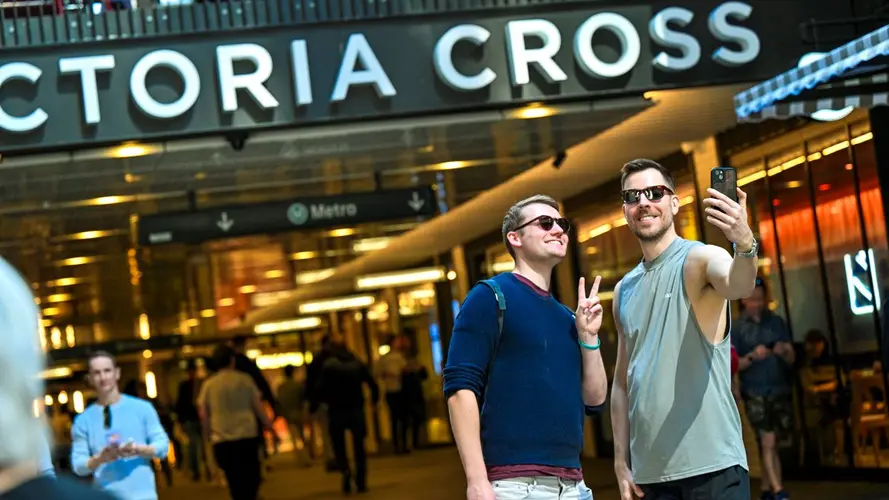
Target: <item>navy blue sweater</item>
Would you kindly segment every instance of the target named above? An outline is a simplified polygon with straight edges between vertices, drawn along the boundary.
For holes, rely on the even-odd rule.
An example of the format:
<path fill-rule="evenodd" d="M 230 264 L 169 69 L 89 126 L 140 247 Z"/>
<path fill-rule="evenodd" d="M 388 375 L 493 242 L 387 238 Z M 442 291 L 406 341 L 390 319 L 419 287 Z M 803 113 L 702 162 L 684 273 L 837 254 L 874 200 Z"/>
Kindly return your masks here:
<path fill-rule="evenodd" d="M 459 390 L 470 390 L 480 397 L 485 393 L 481 417 L 481 442 L 487 467 L 509 465 L 541 465 L 580 469 L 579 458 L 582 450 L 585 407 L 582 398 L 582 362 L 573 315 L 552 297 L 538 294 L 511 273 L 503 273 L 494 278 L 500 285 L 507 304 L 500 344 L 488 379 L 487 368 L 493 354 L 498 333 L 497 306 L 493 291 L 485 285 L 477 285 L 469 293 L 456 318 L 443 375 L 445 396 L 449 397 Z M 587 408 L 588 412 L 595 412 L 598 408 Z"/>

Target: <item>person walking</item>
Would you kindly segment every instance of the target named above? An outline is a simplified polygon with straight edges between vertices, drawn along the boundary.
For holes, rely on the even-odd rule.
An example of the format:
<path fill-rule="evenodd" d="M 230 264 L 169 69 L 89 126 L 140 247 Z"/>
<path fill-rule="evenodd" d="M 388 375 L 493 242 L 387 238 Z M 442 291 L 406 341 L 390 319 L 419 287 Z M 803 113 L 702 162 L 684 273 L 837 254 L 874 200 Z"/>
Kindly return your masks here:
<path fill-rule="evenodd" d="M 407 411 L 405 397 L 402 387 L 402 376 L 407 363 L 403 350 L 403 337 L 393 336 L 389 343 L 391 350 L 379 358 L 374 365 L 374 374 L 381 383 L 385 394 L 384 398 L 389 411 L 390 430 L 394 453 L 399 454 L 408 453 L 407 438 Z"/>
<path fill-rule="evenodd" d="M 204 382 L 198 397 L 198 408 L 205 431 L 211 442 L 216 463 L 224 473 L 232 500 L 256 500 L 262 479 L 260 452 L 255 446 L 260 432 L 257 422 L 270 432 L 274 433 L 274 429 L 263 405 L 261 392 L 250 376 L 236 369 L 236 351 L 227 345 L 220 345 L 213 352 L 213 364 L 219 370 Z"/>
<path fill-rule="evenodd" d="M 341 338 L 331 338 L 330 355 L 325 361 L 320 373 L 318 383 L 318 398 L 313 401 L 310 412 L 314 414 L 322 403 L 326 404 L 329 422 L 330 436 L 334 450 L 337 468 L 342 473 L 342 492 L 351 494 L 353 477 L 346 452 L 346 431 L 350 431 L 355 464 L 354 484 L 358 492 L 363 493 L 368 491 L 367 478 L 367 462 L 364 441 L 367 432 L 364 405 L 363 385 L 367 385 L 370 390 L 372 402 L 375 406 L 379 399 L 379 390 L 367 366 L 348 350 Z"/>
<path fill-rule="evenodd" d="M 193 359 L 187 361 L 186 370 L 186 379 L 179 384 L 175 409 L 177 419 L 188 440 L 186 453 L 188 466 L 192 480 L 196 482 L 201 480 L 203 469 L 204 475 L 209 481 L 210 474 L 199 414 L 196 402 L 202 383 L 197 374 L 197 366 Z"/>
<path fill-rule="evenodd" d="M 121 372 L 115 358 L 107 351 L 95 351 L 88 359 L 88 380 L 97 393 L 97 401 L 89 405 L 74 421 L 72 429 L 71 465 L 74 473 L 84 477 L 92 475 L 94 484 L 124 500 L 154 500 L 158 498 L 154 471 L 152 464 L 154 459 L 164 460 L 167 456 L 170 442 L 155 408 L 149 401 L 121 393 L 119 387 Z"/>
<path fill-rule="evenodd" d="M 614 291 L 613 312 L 618 329 L 618 348 L 611 402 L 616 474 L 622 500 L 645 496 L 645 500 L 689 500 L 693 499 L 750 500 L 747 458 L 742 438 L 740 416 L 732 394 L 729 301 L 751 295 L 757 274 L 757 244 L 747 221 L 746 194 L 738 188 L 738 202 L 708 188 L 709 197 L 703 200 L 707 222 L 720 229 L 734 246 L 734 257 L 723 248 L 682 239 L 675 232 L 674 217 L 680 208 L 671 172 L 653 160 L 639 159 L 626 163 L 621 170 L 623 210 L 628 226 L 642 247 L 643 260 L 618 283 Z"/>
<path fill-rule="evenodd" d="M 288 364 L 284 369 L 285 378 L 277 388 L 277 398 L 281 414 L 287 422 L 294 453 L 300 466 L 306 467 L 311 465 L 309 454 L 310 445 L 306 438 L 304 430 L 306 422 L 307 406 L 307 400 L 305 392 L 305 385 L 295 380 L 296 367 Z"/>
<path fill-rule="evenodd" d="M 501 274 L 471 289 L 456 317 L 444 372 L 444 387 L 453 431 L 467 482 L 466 500 L 547 499 L 576 500 L 579 496 L 583 476 L 580 460 L 583 444 L 584 413 L 600 412 L 607 395 L 607 381 L 600 351 L 599 331 L 602 321 L 602 307 L 598 298 L 599 276 L 589 292 L 582 277 L 578 285 L 578 305 L 574 312 L 556 300 L 550 292 L 553 268 L 567 256 L 569 221 L 561 216 L 558 203 L 548 196 L 536 195 L 516 203 L 506 213 L 502 227 L 503 243 L 516 262 L 515 271 Z"/>

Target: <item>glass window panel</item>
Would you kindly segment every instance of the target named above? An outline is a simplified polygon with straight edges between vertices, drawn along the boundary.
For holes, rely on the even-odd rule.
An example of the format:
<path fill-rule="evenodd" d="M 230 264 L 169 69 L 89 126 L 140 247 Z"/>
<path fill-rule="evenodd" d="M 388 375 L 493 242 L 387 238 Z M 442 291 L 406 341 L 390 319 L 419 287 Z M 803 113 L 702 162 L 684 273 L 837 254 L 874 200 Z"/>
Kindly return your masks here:
<path fill-rule="evenodd" d="M 832 136 L 825 140 L 817 139 L 811 142 L 816 146 L 810 148 L 810 167 L 815 190 L 816 210 L 829 285 L 829 298 L 834 317 L 839 354 L 876 351 L 876 337 L 872 314 L 873 310 L 873 299 L 868 282 L 868 264 L 862 259 L 863 269 L 858 262 L 865 254 L 862 238 L 854 181 L 854 173 L 851 168 L 848 146 L 849 142 L 843 137 Z"/>
<path fill-rule="evenodd" d="M 767 290 L 769 291 L 768 308 L 783 318 L 787 319 L 787 312 L 783 295 L 777 248 L 781 242 L 776 239 L 774 224 L 771 212 L 771 201 L 768 195 L 768 188 L 763 161 L 758 164 L 744 167 L 738 171 L 743 172 L 750 180 L 741 187 L 748 194 L 748 209 L 749 223 L 760 245 L 759 276 L 765 281 Z"/>
<path fill-rule="evenodd" d="M 827 320 L 822 302 L 824 295 L 819 266 L 814 222 L 802 147 L 769 158 L 767 162 L 772 205 L 776 219 L 772 229 L 777 228 L 777 239 L 781 248 L 781 262 L 783 266 L 786 295 L 786 318 L 797 340 L 803 338 L 808 331 L 814 329 L 826 331 Z M 769 296 L 776 296 L 776 290 L 772 289 Z M 760 230 L 769 231 L 760 224 Z"/>

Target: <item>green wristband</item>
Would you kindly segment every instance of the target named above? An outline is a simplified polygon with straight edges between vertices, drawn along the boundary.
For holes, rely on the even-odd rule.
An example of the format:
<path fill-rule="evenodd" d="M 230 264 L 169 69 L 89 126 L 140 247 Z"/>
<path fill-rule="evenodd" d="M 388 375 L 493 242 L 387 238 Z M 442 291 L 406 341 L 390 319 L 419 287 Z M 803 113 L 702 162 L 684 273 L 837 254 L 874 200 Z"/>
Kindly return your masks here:
<path fill-rule="evenodd" d="M 597 343 L 594 345 L 587 344 L 585 343 L 578 337 L 578 344 L 582 347 L 589 350 L 597 350 L 600 348 L 601 344 L 601 340 L 602 339 L 597 336 Z"/>

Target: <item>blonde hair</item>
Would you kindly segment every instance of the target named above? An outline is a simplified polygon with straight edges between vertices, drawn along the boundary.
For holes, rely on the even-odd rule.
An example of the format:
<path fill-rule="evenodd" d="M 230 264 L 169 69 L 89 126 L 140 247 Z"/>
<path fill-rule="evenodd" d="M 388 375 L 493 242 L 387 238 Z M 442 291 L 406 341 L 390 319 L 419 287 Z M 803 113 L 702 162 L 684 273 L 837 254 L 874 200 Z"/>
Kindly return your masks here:
<path fill-rule="evenodd" d="M 39 343 L 40 324 L 39 313 L 29 286 L 9 263 L 0 257 L 0 343 L 0 405 L 0 468 L 38 460 L 49 438 L 45 421 L 41 418 L 34 418 L 34 401 L 42 397 L 44 386 L 39 374 L 45 367 L 44 355 Z"/>

